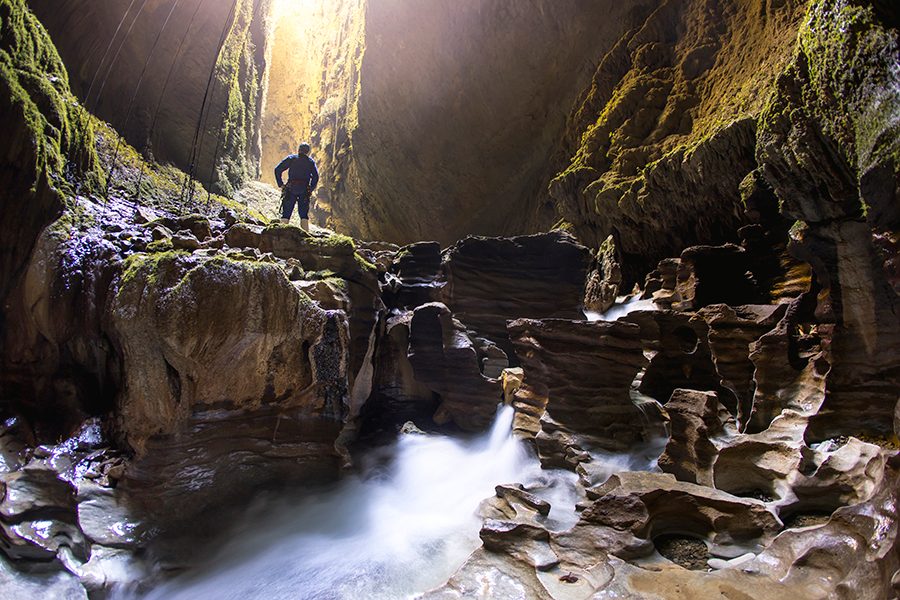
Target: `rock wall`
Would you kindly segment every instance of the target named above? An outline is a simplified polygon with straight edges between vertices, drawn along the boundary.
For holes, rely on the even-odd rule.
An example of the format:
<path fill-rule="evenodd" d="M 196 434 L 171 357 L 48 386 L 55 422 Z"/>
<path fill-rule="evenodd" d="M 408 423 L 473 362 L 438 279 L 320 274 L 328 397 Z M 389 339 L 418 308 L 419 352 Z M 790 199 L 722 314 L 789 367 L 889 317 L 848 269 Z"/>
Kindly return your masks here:
<path fill-rule="evenodd" d="M 22 277 L 38 236 L 42 229 L 61 214 L 67 196 L 77 188 L 89 189 L 97 180 L 93 129 L 86 114 L 74 103 L 67 72 L 45 29 L 21 0 L 4 0 L 0 5 L 0 120 L 3 124 L 4 138 L 3 149 L 0 153 L 0 211 L 4 215 L 0 229 L 0 330 L 6 329 L 7 297 Z"/>
<path fill-rule="evenodd" d="M 318 204 L 319 221 L 325 222 L 330 197 L 340 186 L 334 178 L 338 162 L 345 158 L 349 145 L 346 128 L 356 109 L 360 61 L 363 48 L 364 4 L 361 0 L 308 0 L 301 2 L 275 2 L 270 42 L 265 103 L 262 125 L 261 179 L 274 185 L 273 169 L 283 157 L 296 151 L 298 143 L 303 140 L 311 141 L 314 156 L 323 175 Z"/>
<path fill-rule="evenodd" d="M 468 0 L 416 10 L 402 0 L 370 0 L 365 13 L 365 50 L 360 68 L 360 87 L 356 119 L 349 124 L 351 160 L 335 165 L 333 180 L 347 184 L 330 192 L 328 224 L 357 236 L 403 242 L 432 238 L 446 244 L 469 234 L 530 233 L 553 222 L 555 215 L 546 205 L 545 183 L 552 169 L 548 160 L 564 128 L 566 111 L 588 80 L 591 67 L 653 3 L 603 3 Z"/>
<path fill-rule="evenodd" d="M 561 215 L 589 245 L 598 246 L 611 234 L 625 266 L 644 269 L 692 244 L 734 241 L 737 228 L 745 223 L 739 190 L 740 181 L 755 168 L 756 118 L 773 90 L 777 74 L 789 60 L 803 12 L 803 2 L 714 2 L 687 0 L 669 0 L 660 4 L 641 26 L 625 34 L 599 64 L 591 86 L 583 94 L 568 121 L 563 159 L 573 157 L 549 187 Z M 626 270 L 626 279 L 640 278 Z"/>
<path fill-rule="evenodd" d="M 831 338 L 829 357 L 832 367 L 825 406 L 818 421 L 814 421 L 817 435 L 826 436 L 837 421 L 891 431 L 897 404 L 900 366 L 900 294 L 895 259 L 900 223 L 900 55 L 896 14 L 885 10 L 880 4 L 839 0 L 818 0 L 810 5 L 792 63 L 779 76 L 776 93 L 762 116 L 756 155 L 764 176 L 780 199 L 782 213 L 796 221 L 791 233 L 794 253 L 811 264 L 821 289 L 817 311 L 823 335 Z"/>
<path fill-rule="evenodd" d="M 90 111 L 111 123 L 131 144 L 148 156 L 178 165 L 204 184 L 229 193 L 244 181 L 257 176 L 260 152 L 259 129 L 267 35 L 266 22 L 271 0 L 236 0 L 232 2 L 208 2 L 197 0 L 175 3 L 163 0 L 135 3 L 122 0 L 100 3 L 79 1 L 62 4 L 49 0 L 29 0 L 29 5 L 50 33 L 72 75 L 73 90 Z"/>

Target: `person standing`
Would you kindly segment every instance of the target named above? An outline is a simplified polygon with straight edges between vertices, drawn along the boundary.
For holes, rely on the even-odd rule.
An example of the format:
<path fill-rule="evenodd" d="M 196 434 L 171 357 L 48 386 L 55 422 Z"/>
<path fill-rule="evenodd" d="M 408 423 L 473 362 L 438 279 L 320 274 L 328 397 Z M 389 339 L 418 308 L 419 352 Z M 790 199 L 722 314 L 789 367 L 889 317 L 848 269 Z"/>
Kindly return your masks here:
<path fill-rule="evenodd" d="M 301 221 L 301 229 L 309 231 L 309 210 L 311 194 L 315 189 L 319 180 L 319 175 L 315 162 L 309 155 L 312 146 L 305 142 L 299 145 L 297 154 L 287 155 L 275 168 L 275 176 L 277 184 L 282 191 L 282 215 L 281 222 L 288 223 L 296 203 Z M 288 181 L 284 183 L 282 177 L 283 172 L 288 170 Z"/>

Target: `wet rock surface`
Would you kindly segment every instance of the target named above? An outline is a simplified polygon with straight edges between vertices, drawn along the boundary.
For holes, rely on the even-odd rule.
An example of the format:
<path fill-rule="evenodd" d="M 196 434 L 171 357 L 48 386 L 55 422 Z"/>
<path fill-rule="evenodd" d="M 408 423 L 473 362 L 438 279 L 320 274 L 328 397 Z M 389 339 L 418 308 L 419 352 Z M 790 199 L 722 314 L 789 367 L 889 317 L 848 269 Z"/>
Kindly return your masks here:
<path fill-rule="evenodd" d="M 0 585 L 13 596 L 106 597 L 120 584 L 156 585 L 195 567 L 230 534 L 222 526 L 247 508 L 258 493 L 328 483 L 357 468 L 368 450 L 385 439 L 483 432 L 501 401 L 512 405 L 518 446 L 534 453 L 543 468 L 532 480 L 498 482 L 479 508 L 481 545 L 447 581 L 424 598 L 770 598 L 883 600 L 897 595 L 900 576 L 900 407 L 897 249 L 896 14 L 883 4 L 840 0 L 706 5 L 689 0 L 633 7 L 634 28 L 610 46 L 567 126 L 565 149 L 575 157 L 549 190 L 570 230 L 506 238 L 468 237 L 445 249 L 430 240 L 403 246 L 266 222 L 244 210 L 141 202 L 118 188 L 90 192 L 92 159 L 80 153 L 111 140 L 74 139 L 67 80 L 37 21 L 3 21 L 0 81 L 15 100 L 0 102 L 0 118 L 13 124 L 1 175 L 4 207 L 22 207 L 20 220 L 4 220 L 0 276 Z M 357 170 L 396 158 L 407 137 L 422 134 L 421 98 L 410 97 L 410 122 L 382 155 L 333 155 L 334 169 L 381 194 L 359 202 L 367 218 L 402 209 L 411 196 L 385 210 L 384 179 Z M 519 189 L 520 214 L 491 213 L 485 228 L 531 226 L 540 220 L 528 186 L 552 165 L 515 164 L 528 181 L 486 185 L 468 179 L 442 189 L 466 192 L 454 205 L 492 204 L 489 189 Z M 555 16 L 501 3 L 483 13 L 490 23 L 529 14 L 541 37 Z M 372 45 L 367 68 L 380 73 L 385 51 L 441 27 L 430 25 Z M 359 97 L 359 132 L 378 130 L 383 98 Z M 394 240 L 423 231 L 418 214 L 387 221 Z M 393 2 L 370 7 L 375 28 L 396 28 Z M 406 191 L 437 187 L 457 174 L 410 176 Z M 580 20 L 556 37 L 580 40 L 572 55 L 592 54 Z M 334 197 L 334 222 L 360 217 Z M 31 14 L 10 0 L 0 0 L 0 16 Z M 238 22 L 249 27 L 251 3 L 239 2 Z M 6 69 L 12 56 L 29 58 L 28 68 Z M 561 126 L 559 115 L 547 120 L 542 140 Z M 256 64 L 260 57 L 243 54 L 234 65 Z M 480 5 L 441 9 L 458 16 Z M 379 140 L 354 139 L 356 152 Z M 608 19 L 602 3 L 585 10 Z M 490 175 L 508 180 L 505 166 Z M 238 112 L 252 111 L 243 95 Z"/>

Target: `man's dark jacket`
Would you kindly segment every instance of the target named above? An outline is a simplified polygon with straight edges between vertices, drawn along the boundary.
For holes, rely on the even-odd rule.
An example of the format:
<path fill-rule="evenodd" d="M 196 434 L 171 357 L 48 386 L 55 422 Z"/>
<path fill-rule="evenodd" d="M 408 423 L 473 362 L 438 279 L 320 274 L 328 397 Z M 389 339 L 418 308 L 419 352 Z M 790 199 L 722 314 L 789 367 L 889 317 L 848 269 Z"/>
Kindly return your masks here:
<path fill-rule="evenodd" d="M 313 191 L 317 186 L 319 179 L 319 175 L 315 162 L 309 156 L 294 154 L 286 157 L 275 167 L 275 178 L 280 188 L 284 183 L 282 177 L 283 171 L 288 171 L 288 182 L 290 192 L 298 195 Z"/>

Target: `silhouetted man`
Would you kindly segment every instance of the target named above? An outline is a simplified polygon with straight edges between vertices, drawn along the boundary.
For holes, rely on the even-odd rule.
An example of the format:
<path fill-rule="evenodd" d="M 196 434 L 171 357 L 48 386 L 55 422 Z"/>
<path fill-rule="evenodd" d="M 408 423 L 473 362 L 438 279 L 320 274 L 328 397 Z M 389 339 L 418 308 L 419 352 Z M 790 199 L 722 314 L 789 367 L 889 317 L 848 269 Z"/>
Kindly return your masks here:
<path fill-rule="evenodd" d="M 319 181 L 319 174 L 315 163 L 309 155 L 311 148 L 309 144 L 304 142 L 299 145 L 298 153 L 285 157 L 275 168 L 275 177 L 278 185 L 282 190 L 282 222 L 288 223 L 294 207 L 296 203 L 301 220 L 301 228 L 308 231 L 309 227 L 309 212 L 310 198 Z M 286 169 L 288 173 L 288 180 L 286 184 L 282 181 L 282 174 Z"/>

